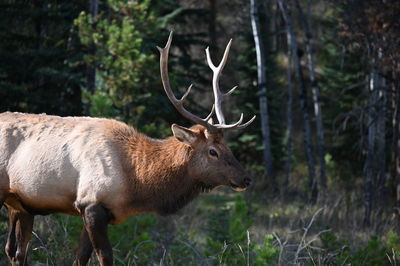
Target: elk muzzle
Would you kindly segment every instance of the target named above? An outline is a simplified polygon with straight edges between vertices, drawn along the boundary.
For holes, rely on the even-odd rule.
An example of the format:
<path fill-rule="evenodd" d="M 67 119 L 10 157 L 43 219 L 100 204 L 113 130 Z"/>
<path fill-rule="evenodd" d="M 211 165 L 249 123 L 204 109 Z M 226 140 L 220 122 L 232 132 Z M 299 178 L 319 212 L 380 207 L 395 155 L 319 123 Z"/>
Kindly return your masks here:
<path fill-rule="evenodd" d="M 245 176 L 244 178 L 233 178 L 229 180 L 229 185 L 231 188 L 233 190 L 238 192 L 246 190 L 253 182 L 251 178 L 246 175 Z"/>

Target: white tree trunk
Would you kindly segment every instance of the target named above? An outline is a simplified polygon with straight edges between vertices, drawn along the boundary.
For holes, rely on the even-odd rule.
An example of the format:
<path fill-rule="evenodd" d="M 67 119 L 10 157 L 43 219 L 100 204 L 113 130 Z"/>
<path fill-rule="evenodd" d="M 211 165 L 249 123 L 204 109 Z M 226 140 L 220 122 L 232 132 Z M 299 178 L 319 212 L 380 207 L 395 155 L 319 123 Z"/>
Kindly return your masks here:
<path fill-rule="evenodd" d="M 379 202 L 379 204 L 383 204 L 385 199 L 385 194 L 386 172 L 387 169 L 386 158 L 386 110 L 387 99 L 386 94 L 386 82 L 385 78 L 378 74 L 377 87 L 378 92 L 377 119 L 377 141 L 376 145 L 377 167 L 377 199 Z"/>
<path fill-rule="evenodd" d="M 375 67 L 371 72 L 370 80 L 368 89 L 370 93 L 370 98 L 368 104 L 368 113 L 367 126 L 368 130 L 367 141 L 367 154 L 364 166 L 365 184 L 364 190 L 365 206 L 364 221 L 364 225 L 369 226 L 371 217 L 372 208 L 374 193 L 373 194 L 374 181 L 376 174 L 376 170 L 375 163 L 376 159 L 375 152 L 375 148 L 377 132 L 376 105 L 377 107 L 378 98 L 377 79 L 378 73 Z"/>
<path fill-rule="evenodd" d="M 309 74 L 310 79 L 311 83 L 311 89 L 313 97 L 314 112 L 316 120 L 317 142 L 319 163 L 320 167 L 320 181 L 321 191 L 324 196 L 326 192 L 326 176 L 325 153 L 325 147 L 324 132 L 322 115 L 322 111 L 320 103 L 320 94 L 316 78 L 312 46 L 312 34 L 310 25 L 309 20 L 309 14 L 305 15 L 300 4 L 299 0 L 295 0 L 296 6 L 299 12 L 301 22 L 302 22 L 305 32 L 305 41 L 307 57 Z"/>
<path fill-rule="evenodd" d="M 287 127 L 286 138 L 287 136 L 286 151 L 285 174 L 285 178 L 283 186 L 283 190 L 287 193 L 288 189 L 291 177 L 292 159 L 292 141 L 293 115 L 292 108 L 293 98 L 292 75 L 292 63 L 293 55 L 291 47 L 291 36 L 287 30 L 287 32 L 287 72 L 287 87 L 288 85 L 287 92 Z"/>
<path fill-rule="evenodd" d="M 257 59 L 257 80 L 259 91 L 259 98 L 260 112 L 262 132 L 263 144 L 264 149 L 263 150 L 264 162 L 267 172 L 267 174 L 272 183 L 271 185 L 275 186 L 275 172 L 273 166 L 273 162 L 271 150 L 270 132 L 269 119 L 268 108 L 267 93 L 266 80 L 265 61 L 264 48 L 260 32 L 260 27 L 258 13 L 258 6 L 256 0 L 250 0 L 250 12 L 252 28 L 254 39 L 256 51 Z"/>

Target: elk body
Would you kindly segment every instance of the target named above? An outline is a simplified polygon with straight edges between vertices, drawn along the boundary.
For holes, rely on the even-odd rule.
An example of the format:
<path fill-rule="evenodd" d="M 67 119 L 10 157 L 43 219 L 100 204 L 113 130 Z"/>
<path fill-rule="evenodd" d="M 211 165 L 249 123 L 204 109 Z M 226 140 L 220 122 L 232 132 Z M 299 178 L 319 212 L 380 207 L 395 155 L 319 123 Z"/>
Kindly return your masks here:
<path fill-rule="evenodd" d="M 243 115 L 236 124 L 226 126 L 221 107 L 221 100 L 224 95 L 219 92 L 218 79 L 226 60 L 229 49 L 229 43 L 220 65 L 216 68 L 212 63 L 207 49 L 207 61 L 214 72 L 213 88 L 216 102 L 210 114 L 206 119 L 201 119 L 183 108 L 183 100 L 188 95 L 190 88 L 180 100 L 176 99 L 169 85 L 167 65 L 169 48 L 172 38 L 172 32 L 165 48 L 160 49 L 161 56 L 160 63 L 163 85 L 168 97 L 181 114 L 197 124 L 190 128 L 172 125 L 173 136 L 162 140 L 151 139 L 123 123 L 109 119 L 82 117 L 63 117 L 16 113 L 0 113 L 0 203 L 6 205 L 9 216 L 9 232 L 6 247 L 6 253 L 12 265 L 24 265 L 26 261 L 26 248 L 31 236 L 34 216 L 38 214 L 43 215 L 57 212 L 82 216 L 84 224 L 75 262 L 78 265 L 86 265 L 94 248 L 101 265 L 112 265 L 113 261 L 111 245 L 107 235 L 107 224 L 116 224 L 135 214 L 150 212 L 166 215 L 176 212 L 200 193 L 222 185 L 230 186 L 237 191 L 244 190 L 251 184 L 251 180 L 235 158 L 224 140 L 223 131 L 230 128 L 243 128 L 254 120 L 242 124 Z M 208 123 L 215 111 L 219 124 Z"/>

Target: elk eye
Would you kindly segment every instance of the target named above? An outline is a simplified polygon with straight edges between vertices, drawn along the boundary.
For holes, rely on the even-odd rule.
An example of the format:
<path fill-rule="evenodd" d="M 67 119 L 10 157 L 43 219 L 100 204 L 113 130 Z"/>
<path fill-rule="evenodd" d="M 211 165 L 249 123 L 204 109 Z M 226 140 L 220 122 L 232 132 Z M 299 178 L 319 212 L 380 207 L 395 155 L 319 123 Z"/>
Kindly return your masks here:
<path fill-rule="evenodd" d="M 217 152 L 213 149 L 210 149 L 209 152 L 211 156 L 213 156 L 218 157 L 218 156 Z"/>

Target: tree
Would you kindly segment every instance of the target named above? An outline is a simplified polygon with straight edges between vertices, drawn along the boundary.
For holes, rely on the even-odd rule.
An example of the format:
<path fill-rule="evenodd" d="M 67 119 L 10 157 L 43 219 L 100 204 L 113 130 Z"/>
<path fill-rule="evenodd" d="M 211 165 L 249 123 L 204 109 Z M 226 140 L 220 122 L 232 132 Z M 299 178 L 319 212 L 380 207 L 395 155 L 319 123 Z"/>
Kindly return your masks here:
<path fill-rule="evenodd" d="M 309 176 L 310 181 L 309 184 L 311 194 L 310 198 L 312 202 L 316 202 L 318 195 L 318 190 L 313 154 L 313 148 L 312 141 L 310 120 L 308 112 L 308 108 L 307 89 L 305 84 L 304 77 L 301 65 L 300 58 L 299 49 L 295 33 L 293 28 L 292 23 L 289 6 L 285 0 L 278 0 L 279 7 L 281 11 L 286 24 L 286 29 L 289 33 L 291 42 L 290 47 L 294 56 L 294 61 L 297 79 L 299 83 L 300 91 L 300 103 L 302 111 L 303 119 L 304 145 Z"/>
<path fill-rule="evenodd" d="M 315 67 L 312 43 L 313 34 L 312 34 L 310 22 L 310 14 L 305 15 L 302 8 L 299 0 L 295 0 L 295 4 L 298 10 L 299 17 L 303 26 L 304 33 L 305 37 L 305 42 L 307 57 L 309 77 L 311 84 L 311 89 L 313 97 L 314 112 L 316 120 L 317 143 L 319 163 L 320 169 L 320 180 L 321 192 L 325 197 L 326 189 L 326 177 L 325 154 L 325 142 L 323 122 L 322 111 L 320 101 L 320 94 L 315 72 Z M 310 8 L 308 8 L 308 12 L 310 12 Z"/>
<path fill-rule="evenodd" d="M 287 130 L 286 136 L 287 138 L 286 153 L 285 176 L 283 187 L 284 190 L 287 194 L 289 185 L 292 168 L 292 163 L 293 141 L 293 92 L 292 77 L 293 51 L 291 45 L 292 43 L 290 31 L 286 30 L 287 52 L 287 95 L 288 99 L 287 100 L 287 114 L 286 112 Z"/>
<path fill-rule="evenodd" d="M 258 13 L 258 6 L 256 0 L 250 0 L 250 14 L 255 46 L 256 50 L 257 60 L 257 80 L 259 91 L 259 101 L 260 109 L 261 123 L 263 146 L 264 163 L 267 170 L 267 174 L 271 182 L 272 187 L 276 187 L 275 172 L 273 166 L 273 162 L 271 150 L 269 119 L 268 111 L 267 90 L 266 78 L 265 65 L 264 47 L 263 42 L 261 37 Z"/>

